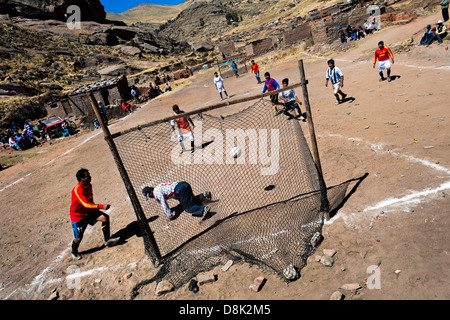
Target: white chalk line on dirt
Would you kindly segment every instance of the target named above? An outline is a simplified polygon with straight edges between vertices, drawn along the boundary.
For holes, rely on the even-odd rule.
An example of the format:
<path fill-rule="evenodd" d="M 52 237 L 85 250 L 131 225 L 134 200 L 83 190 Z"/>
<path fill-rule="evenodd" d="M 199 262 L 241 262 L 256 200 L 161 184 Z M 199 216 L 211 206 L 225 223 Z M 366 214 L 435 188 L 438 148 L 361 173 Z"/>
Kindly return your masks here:
<path fill-rule="evenodd" d="M 61 279 L 51 279 L 46 282 L 47 275 L 53 271 L 53 268 L 57 266 L 62 260 L 66 254 L 70 250 L 67 248 L 61 252 L 52 263 L 39 274 L 35 277 L 31 283 L 17 289 L 13 291 L 3 299 L 7 301 L 10 297 L 19 292 L 23 292 L 27 294 L 33 294 L 31 299 L 36 299 L 39 294 L 50 284 L 57 283 L 61 281 Z"/>
<path fill-rule="evenodd" d="M 412 191 L 406 195 L 402 195 L 396 198 L 394 197 L 390 197 L 378 202 L 374 205 L 366 207 L 362 212 L 379 212 L 382 210 L 386 211 L 389 210 L 393 211 L 401 206 L 404 210 L 409 205 L 418 205 L 424 201 L 428 201 L 433 196 L 435 196 L 439 193 L 450 189 L 450 180 L 445 182 L 434 188 L 429 188 L 419 191 Z M 390 150 L 386 151 L 382 144 L 378 144 L 366 142 L 359 138 L 348 138 L 340 134 L 334 134 L 328 133 L 327 136 L 342 138 L 351 141 L 363 142 L 372 150 L 376 150 L 381 153 L 404 158 L 408 161 L 417 162 L 429 168 L 445 173 L 450 176 L 450 169 L 425 159 L 420 159 L 410 155 L 403 155 L 397 152 Z M 325 223 L 327 224 L 331 224 L 338 218 L 338 214 L 334 217 Z"/>

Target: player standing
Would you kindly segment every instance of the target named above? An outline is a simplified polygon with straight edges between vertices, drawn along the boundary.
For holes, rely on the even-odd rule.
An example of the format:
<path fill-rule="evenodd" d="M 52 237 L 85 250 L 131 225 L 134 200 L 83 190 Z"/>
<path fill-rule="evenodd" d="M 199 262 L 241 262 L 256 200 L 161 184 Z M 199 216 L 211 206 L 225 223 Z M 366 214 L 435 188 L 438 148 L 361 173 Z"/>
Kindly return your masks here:
<path fill-rule="evenodd" d="M 216 71 L 214 74 L 214 82 L 215 86 L 219 93 L 222 101 L 223 99 L 222 92 L 224 92 L 225 93 L 227 98 L 229 98 L 228 94 L 223 84 L 223 79 L 221 76 L 220 77 Z"/>
<path fill-rule="evenodd" d="M 378 49 L 375 51 L 373 67 L 374 69 L 377 61 L 378 59 L 378 69 L 380 77 L 380 81 L 384 81 L 385 79 L 383 74 L 383 70 L 386 69 L 387 71 L 387 79 L 389 83 L 391 80 L 390 73 L 391 75 L 391 65 L 390 61 L 392 60 L 392 64 L 394 64 L 394 57 L 392 52 L 388 47 L 384 47 L 384 43 L 385 42 L 381 41 L 378 44 Z"/>

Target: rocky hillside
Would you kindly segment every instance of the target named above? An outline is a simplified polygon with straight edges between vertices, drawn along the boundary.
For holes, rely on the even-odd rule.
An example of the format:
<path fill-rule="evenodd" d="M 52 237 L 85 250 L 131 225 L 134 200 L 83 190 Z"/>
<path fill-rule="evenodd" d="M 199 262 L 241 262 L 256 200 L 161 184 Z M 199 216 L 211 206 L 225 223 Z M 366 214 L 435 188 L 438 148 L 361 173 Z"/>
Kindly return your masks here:
<path fill-rule="evenodd" d="M 11 16 L 19 16 L 28 18 L 43 19 L 54 19 L 62 21 L 66 19 L 65 15 L 69 6 L 76 5 L 82 8 L 89 8 L 89 10 L 81 10 L 81 20 L 86 21 L 92 21 L 103 22 L 107 16 L 103 6 L 99 0 L 47 0 L 43 1 L 37 0 L 0 0 L 0 14 L 7 14 Z"/>
<path fill-rule="evenodd" d="M 14 122 L 18 124 L 28 119 L 34 119 L 45 116 L 43 104 L 63 93 L 68 92 L 84 84 L 120 74 L 128 74 L 141 71 L 145 68 L 145 61 L 159 61 L 167 59 L 169 55 L 186 54 L 185 47 L 168 37 L 157 35 L 155 31 L 144 26 L 136 27 L 128 27 L 124 23 L 105 20 L 106 14 L 99 0 L 67 1 L 36 1 L 0 0 L 1 13 L 0 18 L 0 127 L 7 128 Z M 81 28 L 72 30 L 67 27 L 64 15 L 67 6 L 74 3 L 83 5 L 81 12 L 85 12 Z"/>

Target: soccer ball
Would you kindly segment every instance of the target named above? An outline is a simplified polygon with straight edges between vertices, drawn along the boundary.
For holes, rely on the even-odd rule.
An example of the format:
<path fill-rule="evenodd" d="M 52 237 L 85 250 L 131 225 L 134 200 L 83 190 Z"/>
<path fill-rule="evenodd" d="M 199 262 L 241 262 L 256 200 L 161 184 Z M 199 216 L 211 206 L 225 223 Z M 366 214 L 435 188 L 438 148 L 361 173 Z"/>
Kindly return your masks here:
<path fill-rule="evenodd" d="M 230 156 L 234 158 L 238 158 L 241 154 L 241 149 L 237 147 L 233 147 L 230 151 Z"/>

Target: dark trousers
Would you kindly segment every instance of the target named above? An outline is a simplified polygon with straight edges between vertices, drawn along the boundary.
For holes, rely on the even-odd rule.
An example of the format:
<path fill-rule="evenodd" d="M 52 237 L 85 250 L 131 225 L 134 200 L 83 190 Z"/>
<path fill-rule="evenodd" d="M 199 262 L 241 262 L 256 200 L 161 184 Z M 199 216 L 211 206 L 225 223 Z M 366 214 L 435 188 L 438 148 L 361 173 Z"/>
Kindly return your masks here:
<path fill-rule="evenodd" d="M 442 9 L 442 14 L 444 22 L 448 21 L 449 19 L 449 9 L 447 8 L 443 9 L 445 8 Z"/>
<path fill-rule="evenodd" d="M 191 187 L 189 183 L 185 182 L 179 182 L 174 190 L 175 195 L 186 212 L 190 213 L 194 216 L 201 216 L 205 206 L 197 204 Z"/>

